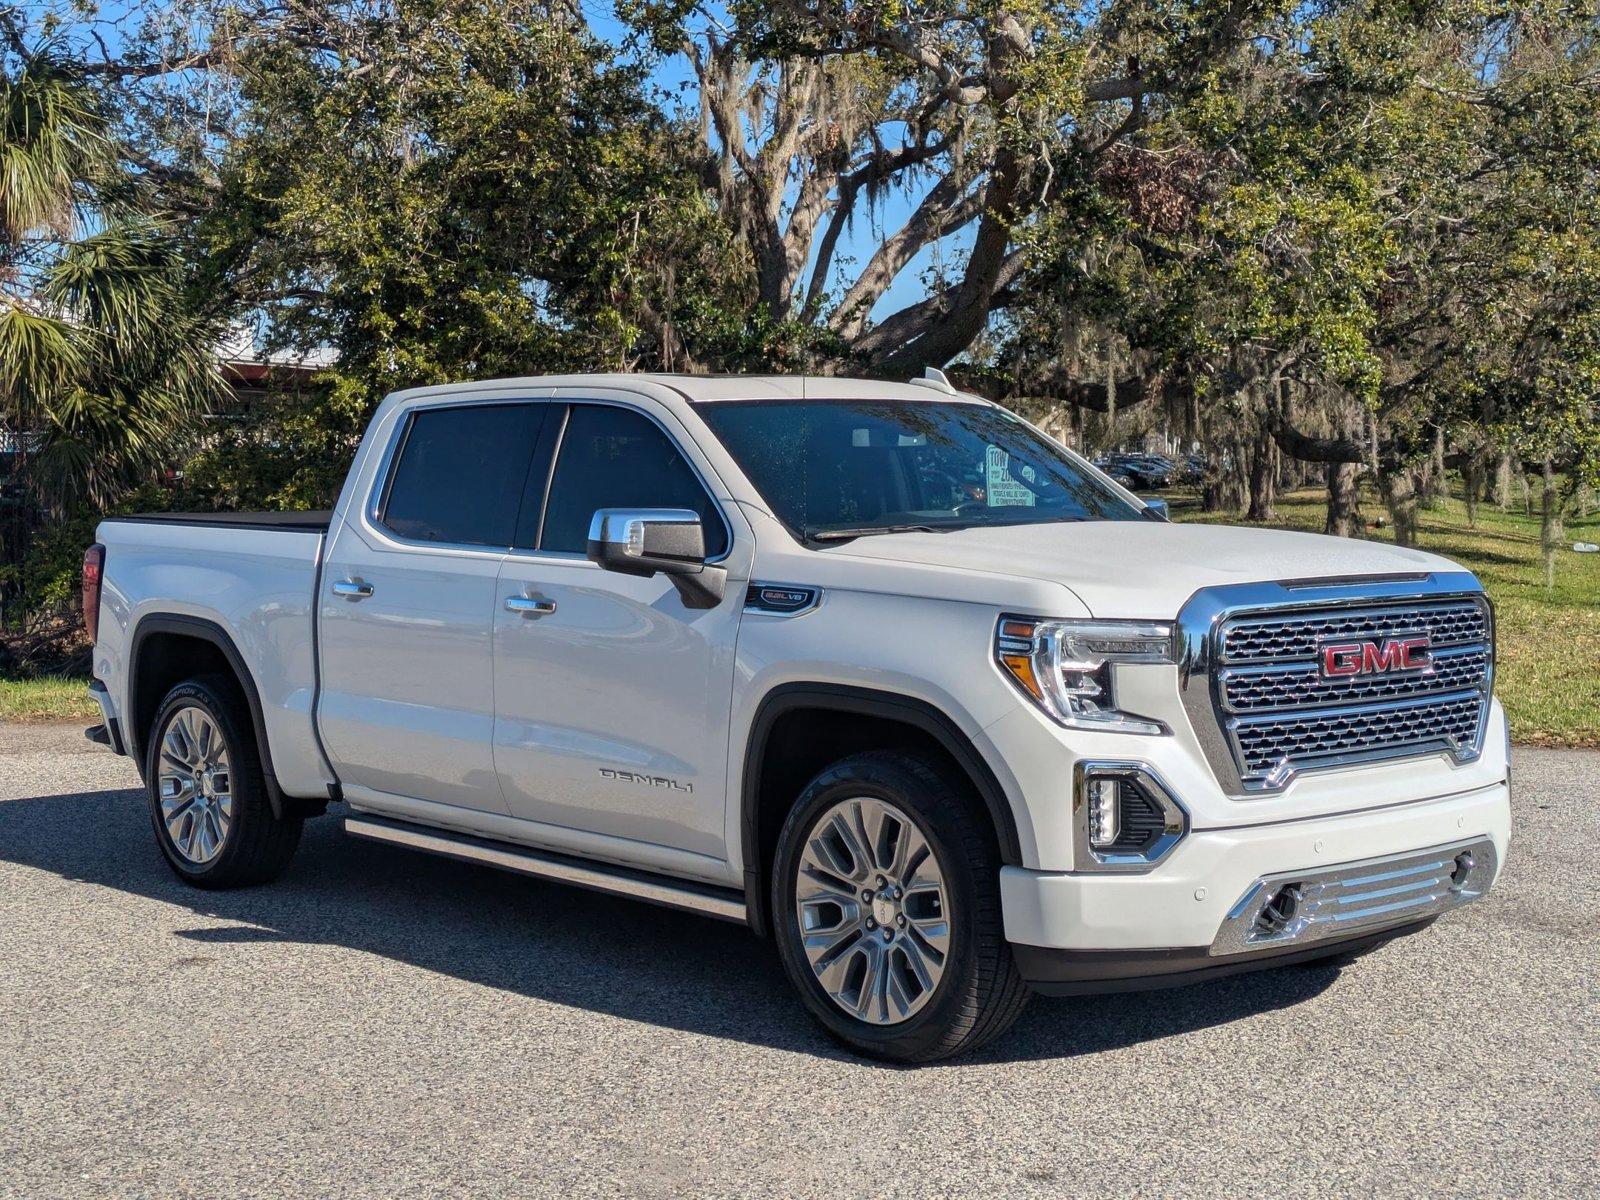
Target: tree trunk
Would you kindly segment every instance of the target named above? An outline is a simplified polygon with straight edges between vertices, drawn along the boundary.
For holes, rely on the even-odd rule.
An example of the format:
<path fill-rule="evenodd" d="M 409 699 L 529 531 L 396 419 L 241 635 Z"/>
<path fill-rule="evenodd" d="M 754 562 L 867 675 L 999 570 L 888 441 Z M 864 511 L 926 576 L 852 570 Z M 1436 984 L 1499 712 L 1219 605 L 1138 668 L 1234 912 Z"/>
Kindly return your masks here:
<path fill-rule="evenodd" d="M 1380 469 L 1378 474 L 1379 484 L 1392 521 L 1396 545 L 1414 547 L 1417 539 L 1418 507 L 1419 496 L 1415 472 L 1408 468 L 1390 470 Z"/>
<path fill-rule="evenodd" d="M 1249 478 L 1250 499 L 1246 519 L 1253 522 L 1266 522 L 1275 518 L 1273 507 L 1275 488 L 1276 465 L 1274 452 L 1275 444 L 1267 422 L 1263 421 L 1259 426 L 1252 448 Z"/>
<path fill-rule="evenodd" d="M 1433 446 L 1428 472 L 1425 478 L 1427 500 L 1431 502 L 1445 498 L 1448 493 L 1447 470 L 1445 459 L 1445 438 L 1443 426 L 1435 426 Z"/>
<path fill-rule="evenodd" d="M 1223 504 L 1228 511 L 1240 514 L 1249 507 L 1252 497 L 1249 467 L 1250 459 L 1245 441 L 1235 431 L 1229 442 L 1229 458 L 1231 469 L 1225 477 Z"/>
<path fill-rule="evenodd" d="M 1325 532 L 1335 536 L 1355 538 L 1363 536 L 1364 526 L 1359 503 L 1359 464 L 1351 462 L 1329 463 L 1327 470 L 1328 505 Z"/>
<path fill-rule="evenodd" d="M 1108 340 L 1106 347 L 1106 385 L 1107 421 L 1108 435 L 1114 447 L 1115 439 L 1117 416 L 1117 377 L 1116 373 L 1117 362 L 1114 348 Z"/>
<path fill-rule="evenodd" d="M 1546 588 L 1553 588 L 1557 552 L 1563 539 L 1561 502 L 1552 460 L 1548 457 L 1544 460 L 1542 475 L 1543 488 L 1542 495 L 1541 549 Z"/>
<path fill-rule="evenodd" d="M 1511 502 L 1512 468 L 1512 458 L 1508 452 L 1503 452 L 1496 467 L 1493 488 L 1493 501 L 1502 512 L 1508 510 Z"/>
<path fill-rule="evenodd" d="M 1464 455 L 1462 464 L 1463 492 L 1467 521 L 1470 528 L 1477 528 L 1477 510 L 1480 489 L 1484 478 L 1484 461 L 1477 450 L 1473 450 Z"/>

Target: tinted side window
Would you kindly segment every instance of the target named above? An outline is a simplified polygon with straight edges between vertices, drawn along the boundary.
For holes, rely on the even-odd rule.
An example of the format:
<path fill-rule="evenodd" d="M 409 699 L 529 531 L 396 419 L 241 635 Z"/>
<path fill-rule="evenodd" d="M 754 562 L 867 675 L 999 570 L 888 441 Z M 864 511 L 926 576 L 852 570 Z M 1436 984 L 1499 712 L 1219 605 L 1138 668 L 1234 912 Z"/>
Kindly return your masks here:
<path fill-rule="evenodd" d="M 546 406 L 533 404 L 460 406 L 414 412 L 389 483 L 381 514 L 382 523 L 397 535 L 414 540 L 510 547 L 513 539 L 520 502 L 537 431 Z"/>
<path fill-rule="evenodd" d="M 727 535 L 721 517 L 696 475 L 672 442 L 651 420 L 632 410 L 602 405 L 577 405 L 572 408 L 552 479 L 541 547 L 545 551 L 584 553 L 593 515 L 600 508 L 685 508 L 701 514 L 707 557 L 714 557 L 727 550 Z"/>

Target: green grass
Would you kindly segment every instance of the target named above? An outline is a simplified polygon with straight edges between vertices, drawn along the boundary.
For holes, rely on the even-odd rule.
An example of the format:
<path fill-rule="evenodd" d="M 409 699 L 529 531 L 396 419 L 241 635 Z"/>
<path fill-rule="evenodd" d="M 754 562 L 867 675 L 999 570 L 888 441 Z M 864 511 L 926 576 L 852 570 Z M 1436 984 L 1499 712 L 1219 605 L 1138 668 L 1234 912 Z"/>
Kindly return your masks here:
<path fill-rule="evenodd" d="M 1600 513 L 1567 521 L 1552 588 L 1546 588 L 1539 548 L 1540 520 L 1521 511 L 1503 512 L 1491 505 L 1479 505 L 1476 528 L 1468 527 L 1464 504 L 1453 497 L 1421 513 L 1418 548 L 1449 557 L 1473 571 L 1484 584 L 1496 607 L 1498 642 L 1496 690 L 1509 715 L 1514 739 L 1529 744 L 1600 747 L 1600 554 L 1579 554 L 1570 549 L 1573 542 L 1600 542 Z M 1325 495 L 1320 489 L 1296 492 L 1279 499 L 1276 527 L 1321 531 L 1325 516 Z M 1236 516 L 1203 514 L 1183 497 L 1174 497 L 1173 519 L 1241 524 Z M 1363 510 L 1369 522 L 1386 512 L 1376 499 L 1363 496 Z M 1392 540 L 1392 530 L 1368 530 L 1369 538 Z"/>
<path fill-rule="evenodd" d="M 48 676 L 31 679 L 0 679 L 0 721 L 31 722 L 99 720 L 100 708 L 87 692 L 87 678 Z"/>

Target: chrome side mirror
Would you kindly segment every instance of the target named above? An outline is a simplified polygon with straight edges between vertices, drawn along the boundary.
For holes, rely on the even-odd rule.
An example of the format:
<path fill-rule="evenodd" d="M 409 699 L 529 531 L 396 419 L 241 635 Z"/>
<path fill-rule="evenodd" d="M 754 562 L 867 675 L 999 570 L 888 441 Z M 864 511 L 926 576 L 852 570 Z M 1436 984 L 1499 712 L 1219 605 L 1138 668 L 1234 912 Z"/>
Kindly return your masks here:
<path fill-rule="evenodd" d="M 662 574 L 669 576 L 689 608 L 713 608 L 725 594 L 726 570 L 705 563 L 704 535 L 700 515 L 688 509 L 601 509 L 594 514 L 588 536 L 587 558 L 608 571 L 644 577 Z"/>
<path fill-rule="evenodd" d="M 1142 500 L 1145 507 L 1144 515 L 1148 519 L 1162 521 L 1170 521 L 1169 505 L 1166 499 L 1159 497 L 1149 497 Z"/>

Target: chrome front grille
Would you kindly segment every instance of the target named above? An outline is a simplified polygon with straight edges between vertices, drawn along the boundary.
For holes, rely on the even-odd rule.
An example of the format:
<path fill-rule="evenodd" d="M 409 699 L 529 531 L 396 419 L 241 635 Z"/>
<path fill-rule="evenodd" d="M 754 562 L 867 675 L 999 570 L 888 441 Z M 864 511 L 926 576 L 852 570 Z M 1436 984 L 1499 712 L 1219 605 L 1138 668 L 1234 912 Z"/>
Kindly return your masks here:
<path fill-rule="evenodd" d="M 1223 705 L 1233 713 L 1389 700 L 1470 690 L 1478 688 L 1489 666 L 1489 652 L 1483 644 L 1435 650 L 1433 670 L 1422 674 L 1389 676 L 1363 676 L 1329 679 L 1322 676 L 1315 661 L 1223 669 L 1220 674 Z"/>
<path fill-rule="evenodd" d="M 1257 717 L 1232 723 L 1231 730 L 1247 780 L 1269 779 L 1285 766 L 1302 766 L 1335 756 L 1365 755 L 1379 750 L 1389 757 L 1430 747 L 1460 751 L 1474 744 L 1483 707 L 1482 697 L 1475 692 L 1450 697 L 1283 716 Z"/>
<path fill-rule="evenodd" d="M 1475 599 L 1426 605 L 1382 606 L 1350 611 L 1261 616 L 1230 619 L 1222 634 L 1219 659 L 1225 663 L 1280 661 L 1314 657 L 1319 644 L 1326 641 L 1357 640 L 1389 636 L 1400 630 L 1428 633 L 1435 648 L 1486 643 L 1489 631 L 1487 610 Z"/>
<path fill-rule="evenodd" d="M 1427 919 L 1484 895 L 1498 872 L 1495 842 L 1485 837 L 1470 841 L 1302 872 L 1285 872 L 1258 879 L 1231 909 L 1209 950 L 1213 956 L 1313 943 L 1327 938 L 1372 932 Z"/>
<path fill-rule="evenodd" d="M 1491 610 L 1472 577 L 1464 574 L 1332 584 L 1270 584 L 1210 589 L 1196 595 L 1181 615 L 1183 702 L 1224 789 L 1245 796 L 1281 790 L 1298 772 L 1365 761 L 1444 752 L 1463 762 L 1479 755 L 1489 708 L 1493 661 Z M 1348 643 L 1383 643 L 1426 635 L 1432 659 L 1426 668 L 1328 676 L 1320 660 L 1323 647 Z"/>

